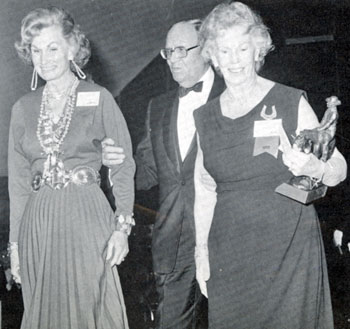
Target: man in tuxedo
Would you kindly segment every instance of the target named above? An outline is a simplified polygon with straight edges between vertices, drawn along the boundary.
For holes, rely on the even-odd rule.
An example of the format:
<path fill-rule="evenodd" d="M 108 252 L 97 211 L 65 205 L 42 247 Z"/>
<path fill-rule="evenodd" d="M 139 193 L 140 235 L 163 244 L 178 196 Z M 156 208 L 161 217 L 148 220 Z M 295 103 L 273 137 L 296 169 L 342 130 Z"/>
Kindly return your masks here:
<path fill-rule="evenodd" d="M 151 100 L 148 107 L 145 134 L 137 148 L 135 158 L 137 166 L 136 181 L 137 190 L 148 190 L 154 186 L 159 185 L 159 208 L 154 227 L 152 239 L 152 246 L 153 268 L 156 279 L 156 285 L 159 296 L 159 301 L 156 320 L 158 328 L 195 328 L 198 309 L 202 297 L 196 279 L 196 272 L 194 255 L 195 251 L 195 235 L 193 209 L 194 205 L 194 169 L 197 147 L 193 111 L 212 99 L 220 95 L 224 89 L 224 81 L 216 75 L 208 63 L 203 59 L 199 45 L 198 33 L 201 23 L 198 19 L 176 23 L 169 31 L 167 35 L 165 48 L 161 50 L 162 57 L 166 60 L 175 81 L 179 84 L 179 88 L 163 94 Z M 111 165 L 117 153 L 116 148 L 106 143 L 104 149 L 104 165 Z"/>

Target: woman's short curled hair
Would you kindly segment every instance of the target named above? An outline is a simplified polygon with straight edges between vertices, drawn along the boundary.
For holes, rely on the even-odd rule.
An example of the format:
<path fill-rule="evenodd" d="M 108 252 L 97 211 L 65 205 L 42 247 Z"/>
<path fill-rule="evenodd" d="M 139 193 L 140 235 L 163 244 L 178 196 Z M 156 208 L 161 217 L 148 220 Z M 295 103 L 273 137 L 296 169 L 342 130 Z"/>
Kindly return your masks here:
<path fill-rule="evenodd" d="M 246 5 L 240 2 L 232 2 L 220 4 L 214 8 L 204 20 L 199 33 L 199 42 L 202 49 L 202 54 L 207 60 L 211 60 L 213 54 L 215 49 L 215 40 L 221 32 L 235 26 L 247 26 L 247 32 L 253 37 L 253 41 L 259 50 L 259 58 L 256 64 L 256 70 L 259 70 L 263 64 L 265 56 L 274 49 L 269 31 L 263 22 L 260 16 Z"/>
<path fill-rule="evenodd" d="M 20 57 L 27 63 L 32 64 L 31 51 L 31 45 L 34 37 L 40 34 L 41 30 L 48 27 L 55 26 L 61 27 L 63 36 L 75 49 L 75 55 L 74 60 L 79 67 L 81 68 L 85 66 L 89 59 L 91 54 L 89 41 L 81 31 L 79 25 L 75 24 L 74 20 L 70 14 L 63 9 L 51 6 L 47 8 L 41 8 L 35 9 L 28 13 L 26 17 L 22 20 L 21 33 L 21 40 L 15 43 L 15 47 Z M 72 64 L 70 68 L 74 70 L 74 66 Z"/>

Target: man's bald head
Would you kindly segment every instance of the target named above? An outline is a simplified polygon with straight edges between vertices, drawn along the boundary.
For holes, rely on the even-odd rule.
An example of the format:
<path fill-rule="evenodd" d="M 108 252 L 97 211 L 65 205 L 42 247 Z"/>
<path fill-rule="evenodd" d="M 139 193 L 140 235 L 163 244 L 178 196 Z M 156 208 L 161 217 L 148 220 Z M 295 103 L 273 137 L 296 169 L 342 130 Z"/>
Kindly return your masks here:
<path fill-rule="evenodd" d="M 183 47 L 186 49 L 194 47 L 192 49 L 187 51 L 187 57 L 179 58 L 173 53 L 167 61 L 168 64 L 174 79 L 176 81 L 183 87 L 191 87 L 201 78 L 208 68 L 209 64 L 205 61 L 201 55 L 201 50 L 198 43 L 198 32 L 201 25 L 201 20 L 192 20 L 190 21 L 182 21 L 177 23 L 172 26 L 167 35 L 166 42 L 166 48 L 173 49 L 179 47 Z"/>

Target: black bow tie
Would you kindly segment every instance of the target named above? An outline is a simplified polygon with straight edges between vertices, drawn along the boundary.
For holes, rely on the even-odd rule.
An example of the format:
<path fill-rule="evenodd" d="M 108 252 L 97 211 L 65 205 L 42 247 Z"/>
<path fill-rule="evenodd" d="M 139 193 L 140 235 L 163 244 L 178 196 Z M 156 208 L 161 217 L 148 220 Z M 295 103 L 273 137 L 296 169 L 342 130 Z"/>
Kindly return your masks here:
<path fill-rule="evenodd" d="M 199 81 L 201 82 L 198 82 L 194 85 L 191 87 L 187 88 L 180 86 L 179 89 L 179 97 L 183 97 L 187 95 L 190 91 L 199 92 L 203 91 L 202 90 L 203 85 L 203 81 Z"/>

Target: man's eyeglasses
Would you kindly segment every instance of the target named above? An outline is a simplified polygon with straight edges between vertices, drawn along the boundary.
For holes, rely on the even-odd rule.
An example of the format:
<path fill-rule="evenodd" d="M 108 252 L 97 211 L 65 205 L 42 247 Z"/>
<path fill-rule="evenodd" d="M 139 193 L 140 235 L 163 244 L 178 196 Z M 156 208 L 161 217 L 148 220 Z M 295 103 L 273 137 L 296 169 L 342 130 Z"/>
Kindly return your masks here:
<path fill-rule="evenodd" d="M 198 45 L 188 48 L 181 46 L 173 48 L 165 48 L 161 49 L 160 53 L 163 59 L 169 60 L 174 52 L 174 54 L 176 57 L 177 58 L 184 58 L 187 56 L 188 52 L 189 51 L 198 47 L 200 46 Z"/>

